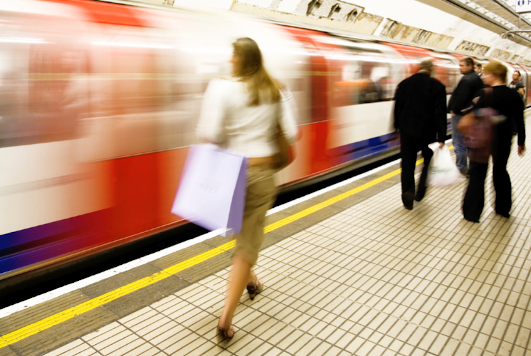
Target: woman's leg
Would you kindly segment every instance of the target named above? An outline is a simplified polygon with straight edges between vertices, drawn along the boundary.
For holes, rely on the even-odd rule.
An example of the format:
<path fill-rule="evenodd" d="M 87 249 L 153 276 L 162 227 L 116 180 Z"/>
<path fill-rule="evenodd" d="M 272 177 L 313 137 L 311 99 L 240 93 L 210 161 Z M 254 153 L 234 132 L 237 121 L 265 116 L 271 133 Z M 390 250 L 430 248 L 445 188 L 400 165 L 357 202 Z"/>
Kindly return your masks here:
<path fill-rule="evenodd" d="M 256 276 L 251 270 L 258 257 L 258 252 L 262 244 L 264 237 L 265 216 L 269 208 L 273 205 L 276 193 L 276 189 L 273 176 L 274 170 L 263 168 L 252 167 L 248 169 L 247 181 L 246 201 L 241 233 L 236 238 L 236 242 L 235 253 L 231 270 L 231 277 L 229 283 L 225 305 L 219 323 L 219 327 L 228 330 L 232 322 L 233 316 L 242 295 L 251 278 Z M 227 336 L 232 337 L 230 331 Z"/>
<path fill-rule="evenodd" d="M 239 303 L 239 301 L 248 283 L 252 265 L 244 258 L 240 255 L 236 254 L 234 257 L 231 269 L 231 274 L 224 308 L 219 321 L 219 327 L 220 327 L 228 331 L 231 325 L 234 313 Z M 227 335 L 228 337 L 232 337 L 232 333 L 229 331 Z"/>
<path fill-rule="evenodd" d="M 488 167 L 488 163 L 480 163 L 471 161 L 469 171 L 469 183 L 464 198 L 462 208 L 464 219 L 478 223 L 484 207 L 484 188 L 486 175 Z"/>
<path fill-rule="evenodd" d="M 510 141 L 506 140 L 505 142 L 499 142 L 493 154 L 493 183 L 495 190 L 496 197 L 495 202 L 495 212 L 505 217 L 509 217 L 510 212 L 512 205 L 512 184 L 507 169 L 507 164 L 510 153 L 511 145 Z"/>

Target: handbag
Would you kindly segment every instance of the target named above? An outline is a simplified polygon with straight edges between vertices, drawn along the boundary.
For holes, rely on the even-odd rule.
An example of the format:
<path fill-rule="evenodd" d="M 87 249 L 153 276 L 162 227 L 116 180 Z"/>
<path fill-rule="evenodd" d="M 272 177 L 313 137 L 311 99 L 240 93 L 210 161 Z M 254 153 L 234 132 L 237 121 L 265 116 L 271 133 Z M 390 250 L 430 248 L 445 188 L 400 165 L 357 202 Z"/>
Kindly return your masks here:
<path fill-rule="evenodd" d="M 285 137 L 280 126 L 280 123 L 277 123 L 277 131 L 275 136 L 275 140 L 280 151 L 275 155 L 275 162 L 272 167 L 277 170 L 280 170 L 288 166 L 293 160 L 293 155 Z"/>
<path fill-rule="evenodd" d="M 243 219 L 246 191 L 246 180 L 247 158 L 225 152 L 208 145 L 195 145 L 190 148 L 171 212 L 191 222 L 209 230 L 226 229 L 236 234 L 240 233 Z"/>
<path fill-rule="evenodd" d="M 475 123 L 475 116 L 473 112 L 470 112 L 462 117 L 459 121 L 457 125 L 457 129 L 461 134 L 466 135 L 468 134 L 471 129 L 471 128 Z"/>
<path fill-rule="evenodd" d="M 292 148 L 288 144 L 281 127 L 280 120 L 282 113 L 282 105 L 283 104 L 279 103 L 279 107 L 277 111 L 277 121 L 275 139 L 277 145 L 279 149 L 278 153 L 275 156 L 275 162 L 272 167 L 277 170 L 281 170 L 283 169 L 293 162 L 295 156 Z M 292 99 L 292 95 L 290 94 L 284 99 L 288 102 Z"/>
<path fill-rule="evenodd" d="M 459 121 L 457 125 L 457 130 L 465 136 L 465 145 L 470 148 L 475 148 L 484 146 L 489 138 L 487 134 L 490 123 L 490 116 L 498 114 L 490 107 L 492 100 L 492 87 L 484 88 L 483 96 L 484 94 L 484 101 L 488 108 L 485 108 L 474 110 L 463 116 Z"/>
<path fill-rule="evenodd" d="M 494 125 L 503 121 L 507 118 L 499 113 L 491 107 L 493 90 L 489 87 L 484 89 L 484 101 L 487 107 L 474 110 L 462 117 L 457 126 L 457 130 L 464 135 L 464 142 L 465 146 L 471 149 L 470 158 L 474 162 L 487 163 L 493 148 L 491 148 Z"/>
<path fill-rule="evenodd" d="M 474 149 L 481 148 L 490 145 L 492 137 L 493 120 L 490 118 L 497 116 L 496 110 L 489 108 L 480 108 L 464 116 L 460 121 L 458 125 L 458 130 L 462 120 L 466 119 L 465 123 L 461 126 L 463 131 L 461 131 L 465 136 L 464 142 L 466 147 Z"/>

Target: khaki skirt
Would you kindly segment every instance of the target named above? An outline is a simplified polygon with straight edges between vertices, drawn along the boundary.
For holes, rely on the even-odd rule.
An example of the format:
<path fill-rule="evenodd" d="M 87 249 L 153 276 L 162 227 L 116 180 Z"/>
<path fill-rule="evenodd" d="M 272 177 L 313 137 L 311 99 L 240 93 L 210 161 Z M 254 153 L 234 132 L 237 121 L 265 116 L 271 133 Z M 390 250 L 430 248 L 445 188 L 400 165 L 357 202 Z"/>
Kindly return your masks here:
<path fill-rule="evenodd" d="M 264 240 L 265 215 L 274 203 L 277 193 L 277 189 L 274 180 L 274 175 L 276 172 L 269 164 L 247 167 L 247 186 L 243 220 L 241 233 L 236 236 L 236 245 L 234 253 L 242 257 L 252 265 L 256 264 L 258 258 L 258 254 Z"/>

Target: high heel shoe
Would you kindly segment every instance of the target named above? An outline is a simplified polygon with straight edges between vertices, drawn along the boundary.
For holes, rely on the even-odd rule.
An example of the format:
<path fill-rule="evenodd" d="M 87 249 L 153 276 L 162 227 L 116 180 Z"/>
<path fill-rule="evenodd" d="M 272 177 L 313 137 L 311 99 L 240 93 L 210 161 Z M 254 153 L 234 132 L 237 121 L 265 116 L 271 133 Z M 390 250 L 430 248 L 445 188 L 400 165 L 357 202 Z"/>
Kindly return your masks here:
<path fill-rule="evenodd" d="M 226 339 L 232 339 L 234 335 L 235 332 L 233 327 L 232 325 L 228 328 L 220 327 L 218 324 L 217 331 L 217 336 L 219 341 L 222 341 Z"/>
<path fill-rule="evenodd" d="M 255 296 L 263 291 L 263 285 L 261 281 L 257 279 L 256 282 L 254 282 L 248 283 L 247 288 L 250 300 L 254 300 Z"/>

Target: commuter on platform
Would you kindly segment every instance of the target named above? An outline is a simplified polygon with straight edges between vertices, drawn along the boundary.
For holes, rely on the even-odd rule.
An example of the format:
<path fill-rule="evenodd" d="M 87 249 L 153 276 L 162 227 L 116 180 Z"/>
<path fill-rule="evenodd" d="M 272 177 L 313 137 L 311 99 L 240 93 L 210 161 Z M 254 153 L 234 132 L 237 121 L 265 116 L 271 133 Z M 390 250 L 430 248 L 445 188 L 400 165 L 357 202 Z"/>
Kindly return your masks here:
<path fill-rule="evenodd" d="M 402 193 L 402 200 L 405 208 L 411 210 L 413 206 L 413 200 L 421 201 L 425 195 L 427 171 L 433 152 L 427 145 L 437 140 L 442 148 L 445 140 L 447 123 L 446 112 L 446 89 L 442 83 L 431 77 L 433 70 L 433 62 L 428 59 L 421 62 L 417 73 L 406 79 L 398 85 L 395 96 L 394 117 L 395 129 L 400 132 L 402 167 L 401 177 Z M 423 152 L 424 164 L 417 191 L 415 196 L 415 168 L 418 150 Z"/>
<path fill-rule="evenodd" d="M 506 168 L 512 145 L 512 121 L 516 122 L 518 127 L 518 154 L 522 155 L 525 150 L 525 129 L 523 117 L 523 102 L 517 93 L 506 86 L 507 69 L 502 63 L 492 61 L 485 66 L 483 72 L 483 80 L 488 86 L 492 87 L 490 92 L 485 89 L 481 92 L 480 97 L 473 100 L 476 102 L 471 110 L 487 107 L 493 108 L 501 116 L 505 119 L 493 127 L 491 143 L 489 147 L 493 163 L 493 181 L 495 192 L 495 212 L 509 219 L 512 202 L 512 190 L 510 177 Z M 484 187 L 488 166 L 488 155 L 482 159 L 475 159 L 485 154 L 477 154 L 472 148 L 469 175 L 469 182 L 465 195 L 462 208 L 464 219 L 478 223 L 484 206 Z"/>
<path fill-rule="evenodd" d="M 235 310 L 246 286 L 252 300 L 264 287 L 252 269 L 258 259 L 258 253 L 264 238 L 264 228 L 266 211 L 273 205 L 277 192 L 273 176 L 276 172 L 275 165 L 279 148 L 276 137 L 279 127 L 289 145 L 296 141 L 297 129 L 294 114 L 290 109 L 289 92 L 281 92 L 278 85 L 263 66 L 261 51 L 255 41 L 249 38 L 239 38 L 233 45 L 233 76 L 228 79 L 215 79 L 210 82 L 204 97 L 197 134 L 201 140 L 217 144 L 229 151 L 249 158 L 248 162 L 246 199 L 241 233 L 236 236 L 236 244 L 225 304 L 218 325 L 218 336 L 224 338 L 233 338 L 234 330 L 231 324 Z"/>
<path fill-rule="evenodd" d="M 515 70 L 512 76 L 512 80 L 513 79 L 509 85 L 510 88 L 516 91 L 517 91 L 521 98 L 523 98 L 525 93 L 525 88 L 521 79 L 521 75 L 520 71 L 516 70 Z"/>
<path fill-rule="evenodd" d="M 513 73 L 512 77 L 513 79 L 509 85 L 509 87 L 518 93 L 522 99 L 523 100 L 524 100 L 525 90 L 525 88 L 521 79 L 521 73 L 517 70 L 516 69 Z M 512 123 L 513 131 L 513 135 L 516 135 L 518 131 L 518 127 L 517 122 L 513 121 Z"/>
<path fill-rule="evenodd" d="M 482 64 L 478 62 L 476 62 L 475 65 L 475 71 L 481 79 L 482 73 Z"/>
<path fill-rule="evenodd" d="M 463 110 L 471 107 L 474 95 L 485 86 L 482 81 L 474 70 L 474 61 L 469 56 L 460 60 L 460 72 L 464 75 L 457 86 L 452 95 L 449 102 L 448 107 L 452 117 L 452 137 L 454 149 L 456 157 L 456 165 L 460 172 L 465 175 L 468 173 L 468 153 L 464 143 L 464 137 L 457 131 L 457 125 L 463 115 Z"/>

